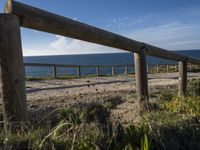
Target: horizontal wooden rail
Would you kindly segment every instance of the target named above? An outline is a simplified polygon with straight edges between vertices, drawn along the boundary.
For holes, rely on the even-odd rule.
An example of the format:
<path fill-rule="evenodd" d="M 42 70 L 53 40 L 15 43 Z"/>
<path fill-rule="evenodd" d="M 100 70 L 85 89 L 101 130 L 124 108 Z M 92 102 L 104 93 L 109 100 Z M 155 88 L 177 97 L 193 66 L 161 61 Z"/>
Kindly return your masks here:
<path fill-rule="evenodd" d="M 46 32 L 65 36 L 81 40 L 99 44 L 120 49 L 124 50 L 138 53 L 141 48 L 145 48 L 146 52 L 146 55 L 167 59 L 181 61 L 186 61 L 190 63 L 200 64 L 200 60 L 190 57 L 183 55 L 178 54 L 161 48 L 157 47 L 144 43 L 116 34 L 97 28 L 77 21 L 58 15 L 27 5 L 17 2 L 13 0 L 7 0 L 5 7 L 5 13 L 12 13 L 19 16 L 20 20 L 21 26 L 42 31 Z"/>

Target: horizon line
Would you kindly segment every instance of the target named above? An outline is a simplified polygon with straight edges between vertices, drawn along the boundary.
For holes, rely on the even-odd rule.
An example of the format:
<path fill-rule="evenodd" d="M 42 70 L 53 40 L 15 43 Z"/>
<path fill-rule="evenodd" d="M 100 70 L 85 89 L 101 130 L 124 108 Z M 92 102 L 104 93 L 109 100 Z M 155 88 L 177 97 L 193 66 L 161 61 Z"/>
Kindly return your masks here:
<path fill-rule="evenodd" d="M 104 54 L 114 54 L 129 53 L 133 53 L 135 52 L 125 51 L 123 52 L 107 52 L 109 53 L 104 52 L 100 53 L 102 52 L 98 53 L 85 53 L 81 54 L 83 53 L 80 53 L 76 54 L 78 53 L 72 54 L 65 54 L 51 55 L 52 54 L 48 55 L 28 55 L 30 56 L 27 55 L 22 57 L 38 57 L 42 56 L 40 57 L 45 56 L 59 56 L 74 55 L 93 55 L 97 54 L 95 55 Z M 174 52 L 181 51 L 200 51 L 200 49 L 191 49 L 187 50 L 169 50 Z"/>

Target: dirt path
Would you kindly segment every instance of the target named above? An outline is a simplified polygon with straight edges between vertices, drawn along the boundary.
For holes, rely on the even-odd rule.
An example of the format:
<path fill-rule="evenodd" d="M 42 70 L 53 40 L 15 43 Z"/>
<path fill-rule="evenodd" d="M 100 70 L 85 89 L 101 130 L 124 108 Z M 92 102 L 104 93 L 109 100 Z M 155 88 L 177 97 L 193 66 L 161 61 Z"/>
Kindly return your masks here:
<path fill-rule="evenodd" d="M 139 119 L 137 113 L 137 109 L 136 104 L 133 98 L 135 94 L 135 80 L 133 74 L 128 76 L 104 77 L 87 78 L 64 80 L 55 80 L 33 81 L 26 81 L 27 92 L 28 106 L 29 111 L 34 112 L 38 117 L 42 113 L 47 112 L 55 108 L 71 105 L 82 105 L 95 102 L 100 103 L 104 103 L 110 99 L 117 99 L 116 106 L 111 111 L 111 115 L 115 118 L 122 120 L 125 122 L 132 121 L 137 121 Z M 150 91 L 157 90 L 168 87 L 173 85 L 177 85 L 178 81 L 178 73 L 163 73 L 159 74 L 149 74 L 149 87 Z M 188 78 L 200 78 L 200 73 L 188 73 Z"/>

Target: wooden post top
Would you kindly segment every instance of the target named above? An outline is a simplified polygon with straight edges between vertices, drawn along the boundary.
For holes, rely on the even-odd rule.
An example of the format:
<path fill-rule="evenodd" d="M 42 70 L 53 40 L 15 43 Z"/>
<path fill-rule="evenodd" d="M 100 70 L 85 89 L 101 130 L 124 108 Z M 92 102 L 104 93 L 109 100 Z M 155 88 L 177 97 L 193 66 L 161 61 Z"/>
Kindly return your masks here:
<path fill-rule="evenodd" d="M 5 5 L 4 8 L 4 12 L 7 13 L 12 13 L 12 1 L 14 0 L 7 0 Z"/>

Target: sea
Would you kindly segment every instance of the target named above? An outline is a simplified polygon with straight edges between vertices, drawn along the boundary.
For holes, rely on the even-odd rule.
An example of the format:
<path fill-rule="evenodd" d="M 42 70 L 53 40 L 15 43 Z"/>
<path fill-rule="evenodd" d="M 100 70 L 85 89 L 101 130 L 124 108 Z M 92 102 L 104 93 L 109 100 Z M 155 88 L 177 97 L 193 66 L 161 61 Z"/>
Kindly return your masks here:
<path fill-rule="evenodd" d="M 134 57 L 133 53 L 126 52 L 128 53 L 119 53 L 97 54 L 89 54 L 67 55 L 45 56 L 38 56 L 24 57 L 24 62 L 27 63 L 35 63 L 54 64 L 78 65 L 82 66 L 83 65 L 116 65 L 133 64 L 134 62 Z M 25 72 L 27 77 L 51 77 L 52 75 L 52 68 L 50 67 L 34 67 L 26 66 L 25 68 Z M 178 62 L 169 60 L 157 58 L 149 56 L 147 58 L 147 62 L 149 65 L 164 64 L 178 64 L 176 63 Z M 68 68 L 58 67 L 57 70 L 57 76 L 76 76 L 77 70 L 76 68 Z M 189 56 L 200 59 L 200 50 L 185 50 L 181 51 L 174 51 L 177 53 Z M 95 75 L 96 73 L 96 69 L 95 67 L 91 67 L 89 68 L 81 68 L 81 75 L 84 76 L 88 76 Z M 101 67 L 100 66 L 99 71 L 101 75 L 108 75 L 112 73 L 112 71 L 111 67 Z M 124 67 L 115 67 L 115 74 L 123 74 L 124 72 Z M 128 70 L 130 71 L 128 72 L 134 72 L 134 68 L 133 66 L 129 66 Z"/>

